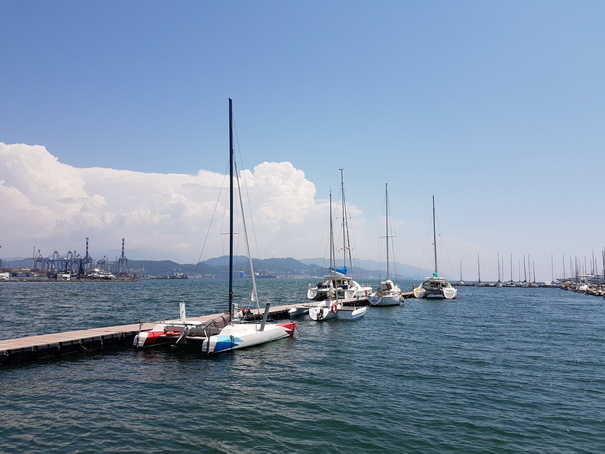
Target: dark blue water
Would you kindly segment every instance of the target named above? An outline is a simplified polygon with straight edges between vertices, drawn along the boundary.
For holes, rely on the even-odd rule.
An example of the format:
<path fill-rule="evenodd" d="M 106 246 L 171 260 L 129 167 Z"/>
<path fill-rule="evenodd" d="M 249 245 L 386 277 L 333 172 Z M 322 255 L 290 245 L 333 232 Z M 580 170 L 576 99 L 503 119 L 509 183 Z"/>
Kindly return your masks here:
<path fill-rule="evenodd" d="M 84 356 L 0 369 L 0 452 L 136 452 L 273 453 L 277 452 L 348 453 L 360 452 L 461 453 L 590 453 L 605 452 L 605 299 L 552 289 L 492 288 L 462 287 L 455 302 L 408 300 L 400 307 L 369 309 L 365 318 L 356 322 L 340 321 L 321 323 L 303 320 L 295 337 L 209 359 L 167 350 L 138 352 L 126 350 L 104 355 Z M 189 316 L 220 312 L 225 308 L 224 281 L 172 280 L 117 283 L 0 283 L 0 338 L 4 338 L 177 317 L 179 301 L 187 301 Z M 276 306 L 302 301 L 308 281 L 292 280 L 262 280 L 258 285 Z"/>

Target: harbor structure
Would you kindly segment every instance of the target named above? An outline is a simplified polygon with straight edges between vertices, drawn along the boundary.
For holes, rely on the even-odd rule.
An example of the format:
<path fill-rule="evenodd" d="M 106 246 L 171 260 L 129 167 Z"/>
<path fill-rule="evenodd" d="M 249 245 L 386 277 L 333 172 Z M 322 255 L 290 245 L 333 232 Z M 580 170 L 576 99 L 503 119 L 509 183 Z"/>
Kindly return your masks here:
<path fill-rule="evenodd" d="M 83 257 L 75 250 L 62 254 L 56 250 L 50 255 L 43 255 L 34 245 L 31 268 L 6 269 L 2 271 L 9 273 L 8 279 L 25 279 L 29 280 L 36 279 L 68 280 L 75 279 L 98 279 L 109 280 L 119 278 L 132 278 L 128 266 L 128 260 L 125 254 L 125 239 L 122 237 L 122 247 L 121 256 L 112 262 L 105 256 L 98 260 L 92 257 L 89 251 L 89 239 L 87 236 L 85 244 L 85 253 Z"/>

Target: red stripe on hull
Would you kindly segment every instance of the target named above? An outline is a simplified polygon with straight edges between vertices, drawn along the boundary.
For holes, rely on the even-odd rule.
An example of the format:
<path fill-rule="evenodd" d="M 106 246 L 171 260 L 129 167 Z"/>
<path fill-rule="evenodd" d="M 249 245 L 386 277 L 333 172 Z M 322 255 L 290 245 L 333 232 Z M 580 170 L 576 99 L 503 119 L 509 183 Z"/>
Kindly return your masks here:
<path fill-rule="evenodd" d="M 294 331 L 298 322 L 295 321 L 293 322 L 278 323 L 278 326 L 282 326 L 287 329 L 286 330 L 289 336 L 293 336 L 294 335 Z"/>

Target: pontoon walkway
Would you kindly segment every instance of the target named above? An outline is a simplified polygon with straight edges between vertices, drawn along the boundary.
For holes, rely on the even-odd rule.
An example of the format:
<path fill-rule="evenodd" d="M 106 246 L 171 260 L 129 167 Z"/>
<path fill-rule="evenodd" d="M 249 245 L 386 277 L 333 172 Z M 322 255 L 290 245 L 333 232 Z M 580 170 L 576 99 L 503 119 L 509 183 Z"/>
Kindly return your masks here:
<path fill-rule="evenodd" d="M 149 330 L 154 327 L 157 322 L 145 322 L 133 324 L 73 331 L 59 333 L 40 335 L 4 340 L 0 340 L 0 366 L 13 365 L 25 362 L 48 358 L 57 358 L 65 355 L 79 353 L 90 353 L 97 354 L 110 350 L 132 346 L 133 339 L 140 331 Z M 277 320 L 289 318 L 288 310 L 299 305 L 290 305 L 270 307 L 270 318 Z M 192 321 L 204 321 L 217 317 L 219 314 L 187 318 Z M 342 300 L 347 305 L 359 304 L 368 305 L 367 300 L 362 299 L 358 300 Z M 260 315 L 253 311 L 253 315 Z"/>

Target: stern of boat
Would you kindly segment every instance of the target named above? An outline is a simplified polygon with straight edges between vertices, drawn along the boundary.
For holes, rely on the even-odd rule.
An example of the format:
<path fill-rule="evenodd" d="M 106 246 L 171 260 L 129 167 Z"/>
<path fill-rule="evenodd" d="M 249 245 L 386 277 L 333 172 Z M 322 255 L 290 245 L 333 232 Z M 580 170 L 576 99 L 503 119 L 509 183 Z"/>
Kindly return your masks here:
<path fill-rule="evenodd" d="M 415 288 L 414 289 L 413 294 L 414 292 L 414 297 L 420 299 L 420 298 L 424 298 L 426 295 L 426 290 L 420 286 Z"/>
<path fill-rule="evenodd" d="M 443 296 L 447 299 L 453 299 L 456 297 L 457 291 L 458 290 L 453 287 L 448 287 L 442 289 Z"/>

